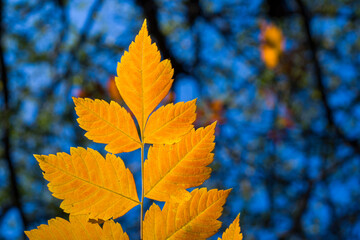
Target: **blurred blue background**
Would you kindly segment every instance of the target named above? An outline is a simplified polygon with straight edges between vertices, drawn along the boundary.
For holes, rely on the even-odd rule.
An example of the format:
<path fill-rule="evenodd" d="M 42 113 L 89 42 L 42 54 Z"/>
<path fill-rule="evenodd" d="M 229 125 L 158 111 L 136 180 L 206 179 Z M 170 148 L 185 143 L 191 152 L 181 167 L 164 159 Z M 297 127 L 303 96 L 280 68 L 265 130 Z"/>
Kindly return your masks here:
<path fill-rule="evenodd" d="M 68 218 L 59 207 L 60 201 L 52 197 L 32 154 L 52 154 L 58 152 L 69 152 L 71 146 L 93 147 L 105 154 L 102 144 L 94 144 L 86 139 L 76 120 L 72 96 L 115 100 L 124 105 L 112 82 L 117 63 L 139 30 L 144 19 L 147 18 L 150 33 L 164 57 L 171 59 L 175 72 L 173 88 L 164 103 L 171 101 L 186 101 L 197 98 L 198 105 L 196 127 L 203 126 L 217 120 L 215 156 L 212 177 L 203 184 L 209 188 L 233 188 L 224 209 L 222 232 L 241 211 L 241 227 L 245 239 L 360 239 L 360 141 L 360 77 L 360 2 L 355 0 L 323 0 L 319 1 L 301 0 L 180 0 L 176 1 L 166 0 L 54 0 L 44 1 L 2 0 L 0 7 L 0 68 L 1 72 L 0 95 L 0 239 L 23 239 L 23 230 L 30 230 L 56 216 Z M 118 220 L 132 239 L 138 239 L 139 211 L 137 207 Z M 140 176 L 139 151 L 120 155 L 135 175 L 138 185 Z"/>

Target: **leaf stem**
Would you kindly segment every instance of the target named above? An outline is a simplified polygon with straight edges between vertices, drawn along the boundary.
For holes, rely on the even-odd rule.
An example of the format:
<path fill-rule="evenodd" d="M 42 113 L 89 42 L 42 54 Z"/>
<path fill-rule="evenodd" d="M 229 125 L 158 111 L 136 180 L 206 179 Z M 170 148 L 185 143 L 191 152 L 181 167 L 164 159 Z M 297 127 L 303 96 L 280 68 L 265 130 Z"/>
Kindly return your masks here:
<path fill-rule="evenodd" d="M 142 193 L 141 200 L 141 204 L 140 221 L 140 239 L 142 240 L 143 238 L 143 224 L 144 206 L 144 145 L 145 145 L 143 141 L 143 134 L 140 135 L 142 135 L 141 138 L 141 180 L 142 178 L 141 189 Z"/>

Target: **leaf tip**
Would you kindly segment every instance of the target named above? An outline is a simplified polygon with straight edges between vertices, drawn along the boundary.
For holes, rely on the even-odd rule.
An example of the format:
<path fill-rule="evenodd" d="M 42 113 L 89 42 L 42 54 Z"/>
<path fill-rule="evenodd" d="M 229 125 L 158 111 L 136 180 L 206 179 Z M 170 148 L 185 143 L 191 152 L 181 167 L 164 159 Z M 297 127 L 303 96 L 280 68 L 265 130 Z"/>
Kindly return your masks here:
<path fill-rule="evenodd" d="M 213 126 L 215 129 L 215 127 L 217 124 L 217 120 L 213 122 L 210 126 Z"/>
<path fill-rule="evenodd" d="M 225 194 L 227 198 L 228 196 L 232 190 L 232 188 L 229 189 L 225 190 L 223 190 L 224 194 L 224 196 Z"/>
<path fill-rule="evenodd" d="M 237 218 L 236 216 L 235 220 L 238 224 L 240 220 L 240 213 L 238 213 Z"/>
<path fill-rule="evenodd" d="M 197 98 L 196 98 L 192 100 L 188 102 L 188 103 L 192 105 L 193 103 L 196 107 Z"/>
<path fill-rule="evenodd" d="M 43 156 L 38 154 L 33 154 L 34 158 L 39 162 L 43 159 Z"/>
<path fill-rule="evenodd" d="M 148 31 L 147 26 L 147 19 L 145 18 L 142 25 L 140 32 L 145 31 L 146 32 L 146 36 Z"/>
<path fill-rule="evenodd" d="M 24 231 L 24 233 L 29 239 L 33 236 L 32 235 L 31 231 Z"/>
<path fill-rule="evenodd" d="M 210 133 L 214 134 L 217 123 L 217 121 L 214 121 L 213 123 L 203 128 L 207 130 L 207 132 L 212 132 Z"/>
<path fill-rule="evenodd" d="M 79 104 L 81 104 L 82 101 L 84 101 L 84 98 L 72 97 L 73 102 L 74 102 L 76 108 Z"/>

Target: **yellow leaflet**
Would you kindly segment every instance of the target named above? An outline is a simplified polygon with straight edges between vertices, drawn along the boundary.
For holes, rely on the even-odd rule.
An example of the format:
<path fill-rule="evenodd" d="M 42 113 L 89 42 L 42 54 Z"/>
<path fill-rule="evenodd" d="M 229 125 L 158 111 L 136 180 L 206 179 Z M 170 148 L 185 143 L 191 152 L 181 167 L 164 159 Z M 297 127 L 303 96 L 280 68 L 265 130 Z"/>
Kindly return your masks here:
<path fill-rule="evenodd" d="M 196 112 L 195 114 L 196 107 L 196 99 L 185 103 L 181 102 L 174 105 L 170 104 L 163 106 L 158 109 L 150 116 L 147 124 L 145 130 L 144 135 L 145 143 L 162 144 L 172 144 L 180 141 L 181 137 L 191 130 L 193 127 L 192 123 L 196 120 Z"/>
<path fill-rule="evenodd" d="M 214 189 L 209 191 L 205 188 L 200 189 L 196 189 L 191 192 L 191 199 L 179 203 L 171 202 L 166 202 L 162 211 L 154 204 L 148 211 L 145 216 L 144 223 L 144 240 L 152 240 L 172 239 L 183 240 L 195 239 L 199 240 L 208 238 L 215 234 L 221 226 L 221 222 L 216 220 L 221 216 L 226 199 L 231 190 L 220 190 Z"/>
<path fill-rule="evenodd" d="M 139 201 L 133 176 L 129 169 L 126 168 L 122 159 L 111 154 L 107 154 L 105 159 L 96 151 L 89 148 L 87 150 L 79 147 L 70 149 L 71 155 L 64 153 L 59 153 L 56 155 L 34 155 L 44 173 L 44 178 L 49 181 L 48 186 L 54 197 L 64 200 L 60 206 L 65 212 L 75 215 L 84 214 L 89 214 L 89 218 L 106 220 L 112 218 L 117 218 L 123 215 L 135 206 L 139 204 Z"/>
<path fill-rule="evenodd" d="M 121 240 L 129 240 L 128 236 L 123 230 L 120 224 L 116 223 L 112 220 L 106 221 L 102 228 L 97 224 L 93 224 L 88 221 L 88 215 L 80 215 L 74 216 L 70 215 L 70 222 L 66 221 L 65 219 L 59 218 L 52 219 L 48 221 L 48 225 L 42 224 L 36 229 L 29 231 L 25 231 L 25 233 L 29 238 L 31 240 L 42 240 L 46 239 L 61 240 L 103 240 L 103 239 L 110 240 L 114 239 Z"/>
<path fill-rule="evenodd" d="M 115 154 L 123 152 L 131 152 L 141 147 L 138 133 L 134 122 L 130 114 L 116 102 L 111 101 L 110 104 L 102 100 L 93 100 L 86 98 L 73 98 L 76 107 L 75 108 L 76 112 L 79 117 L 78 120 L 80 127 L 88 132 L 84 135 L 95 142 L 108 144 L 105 148 L 107 151 Z"/>
<path fill-rule="evenodd" d="M 216 122 L 206 127 L 193 130 L 184 136 L 180 142 L 172 145 L 155 145 L 149 148 L 148 158 L 145 162 L 144 169 L 144 183 L 145 197 L 160 201 L 166 201 L 170 200 L 172 195 L 187 197 L 185 189 L 201 185 L 204 181 L 210 177 L 211 168 L 207 167 L 213 160 L 213 153 L 211 153 L 215 146 L 214 139 L 215 139 L 214 132 Z"/>
<path fill-rule="evenodd" d="M 148 33 L 146 22 L 146 19 L 139 33 L 129 47 L 129 51 L 124 53 L 117 67 L 116 85 L 124 101 L 134 114 L 138 122 L 141 131 L 144 131 L 146 122 L 150 114 L 167 94 L 172 84 L 173 69 L 169 60 L 160 61 L 161 56 L 155 43 L 151 44 L 151 39 Z"/>
<path fill-rule="evenodd" d="M 223 234 L 222 237 L 222 239 L 220 238 L 217 239 L 219 240 L 242 240 L 243 238 L 242 233 L 240 233 L 241 229 L 239 223 L 240 215 L 239 213 L 233 222 L 226 230 Z"/>
<path fill-rule="evenodd" d="M 146 213 L 145 215 L 144 224 L 143 235 L 144 233 L 144 240 L 157 240 L 166 239 L 166 220 L 164 215 L 159 207 L 159 206 L 154 203 L 152 205 Z"/>

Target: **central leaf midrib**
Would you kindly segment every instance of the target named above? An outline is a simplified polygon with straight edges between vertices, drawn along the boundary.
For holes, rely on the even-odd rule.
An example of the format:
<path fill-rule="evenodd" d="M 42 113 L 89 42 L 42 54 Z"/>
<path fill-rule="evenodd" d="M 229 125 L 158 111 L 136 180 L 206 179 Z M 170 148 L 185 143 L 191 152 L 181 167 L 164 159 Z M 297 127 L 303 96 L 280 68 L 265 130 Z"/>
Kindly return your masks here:
<path fill-rule="evenodd" d="M 141 115 L 141 121 L 142 119 L 141 126 L 141 138 L 143 138 L 144 126 L 145 126 L 144 121 L 145 117 L 144 106 L 144 78 L 143 74 L 144 66 L 144 43 L 146 39 L 146 36 L 144 32 L 143 36 L 141 48 L 141 65 L 140 69 L 141 81 L 141 90 L 140 92 L 141 104 L 142 102 L 141 107 L 142 110 Z M 143 139 L 140 140 L 143 142 Z"/>

